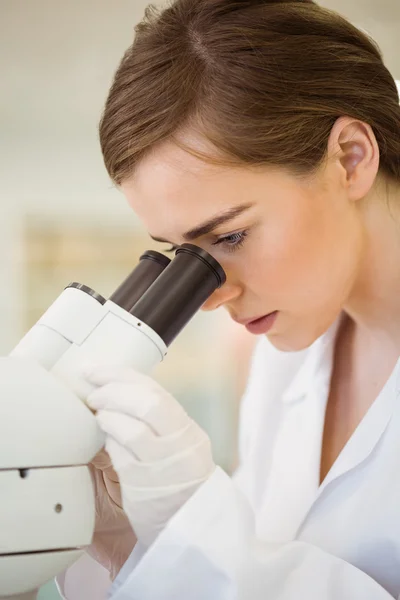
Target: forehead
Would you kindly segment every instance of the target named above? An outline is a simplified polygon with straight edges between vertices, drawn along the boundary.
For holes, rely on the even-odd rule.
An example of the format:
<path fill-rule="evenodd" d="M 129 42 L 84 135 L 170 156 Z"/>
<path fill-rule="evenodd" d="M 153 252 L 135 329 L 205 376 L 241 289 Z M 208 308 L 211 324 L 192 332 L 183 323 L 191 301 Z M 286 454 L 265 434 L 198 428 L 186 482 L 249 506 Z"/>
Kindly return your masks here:
<path fill-rule="evenodd" d="M 155 149 L 139 163 L 132 177 L 120 186 L 129 203 L 150 233 L 164 235 L 166 231 L 183 231 L 189 229 L 198 223 L 206 220 L 211 216 L 244 201 L 245 185 L 241 184 L 246 170 L 239 168 L 211 165 L 190 154 L 171 142 L 166 142 Z"/>
<path fill-rule="evenodd" d="M 129 203 L 147 230 L 151 235 L 179 243 L 184 232 L 192 229 L 212 218 L 216 215 L 243 204 L 250 204 L 257 210 L 266 211 L 270 214 L 293 211 L 293 202 L 296 201 L 296 212 L 300 209 L 299 196 L 306 196 L 309 191 L 308 184 L 302 183 L 282 169 L 270 167 L 240 166 L 224 166 L 210 164 L 191 154 L 170 141 L 161 144 L 144 158 L 137 166 L 131 178 L 122 183 L 121 188 Z M 204 152 L 204 147 L 194 148 Z M 248 214 L 254 213 L 253 208 Z"/>
<path fill-rule="evenodd" d="M 238 167 L 215 165 L 208 163 L 187 152 L 172 142 L 165 142 L 154 150 L 139 163 L 132 177 L 122 184 L 121 188 L 129 203 L 147 230 L 151 235 L 175 241 L 179 241 L 182 234 L 215 216 L 242 204 L 255 203 L 265 198 L 265 174 L 247 165 Z"/>

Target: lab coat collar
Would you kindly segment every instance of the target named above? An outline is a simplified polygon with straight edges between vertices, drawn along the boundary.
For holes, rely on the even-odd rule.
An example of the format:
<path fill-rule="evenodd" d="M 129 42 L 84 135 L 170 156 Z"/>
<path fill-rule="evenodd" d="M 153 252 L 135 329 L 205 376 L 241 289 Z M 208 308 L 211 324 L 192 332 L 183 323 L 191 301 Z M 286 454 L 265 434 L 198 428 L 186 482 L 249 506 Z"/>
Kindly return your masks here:
<path fill-rule="evenodd" d="M 391 419 L 400 387 L 400 359 L 381 392 L 345 446 L 320 486 L 319 482 L 321 450 L 326 406 L 328 398 L 334 362 L 335 339 L 344 314 L 343 312 L 326 333 L 314 343 L 283 399 L 284 407 L 284 419 L 275 444 L 274 463 L 269 476 L 270 483 L 264 496 L 265 512 L 259 526 L 261 531 L 270 539 L 281 542 L 293 539 L 298 535 L 317 501 L 327 486 L 368 459 L 383 436 Z M 292 498 L 297 498 L 294 507 Z"/>
<path fill-rule="evenodd" d="M 304 361 L 296 375 L 286 390 L 282 395 L 282 403 L 289 404 L 305 399 L 310 388 L 310 384 L 314 386 L 319 383 L 323 383 L 323 387 L 329 385 L 333 364 L 333 358 L 336 335 L 345 313 L 341 313 L 328 330 L 311 345 Z M 316 382 L 316 378 L 324 380 Z"/>
<path fill-rule="evenodd" d="M 308 350 L 301 366 L 282 398 L 283 406 L 281 422 L 276 434 L 272 463 L 262 501 L 263 507 L 257 525 L 259 534 L 267 539 L 281 543 L 294 539 L 298 528 L 310 509 L 318 493 L 320 465 L 320 453 L 323 433 L 325 409 L 328 395 L 333 364 L 334 343 L 341 317 L 339 317 L 326 332 Z"/>
<path fill-rule="evenodd" d="M 391 375 L 375 401 L 366 414 L 337 459 L 317 491 L 319 496 L 329 483 L 346 472 L 354 468 L 362 462 L 369 456 L 384 433 L 393 413 L 394 404 L 400 393 L 400 358 Z M 334 362 L 335 339 L 345 314 L 343 312 L 326 332 L 314 342 L 303 364 L 282 398 L 283 403 L 288 405 L 303 401 L 310 396 L 309 392 L 316 389 L 321 398 L 321 404 L 320 408 L 324 414 L 328 397 Z M 321 424 L 323 428 L 323 419 Z"/>
<path fill-rule="evenodd" d="M 345 473 L 356 467 L 368 458 L 384 434 L 392 417 L 396 402 L 398 401 L 400 386 L 400 359 L 399 359 L 386 383 L 338 457 L 319 488 L 318 496 L 323 492 L 326 487 L 334 480 Z"/>

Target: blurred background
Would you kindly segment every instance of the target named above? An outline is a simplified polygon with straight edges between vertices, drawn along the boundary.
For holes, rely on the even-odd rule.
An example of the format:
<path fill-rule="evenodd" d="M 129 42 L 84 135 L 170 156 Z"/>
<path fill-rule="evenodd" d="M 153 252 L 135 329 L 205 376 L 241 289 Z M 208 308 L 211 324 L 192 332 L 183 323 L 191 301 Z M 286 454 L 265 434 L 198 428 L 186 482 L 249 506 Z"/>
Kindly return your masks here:
<path fill-rule="evenodd" d="M 120 193 L 111 184 L 103 166 L 98 142 L 97 125 L 113 74 L 124 51 L 131 42 L 135 23 L 139 21 L 148 2 L 144 0 L 0 0 L 0 282 L 0 354 L 6 354 L 70 281 L 81 281 L 106 296 L 110 294 L 135 265 L 141 251 L 148 248 L 162 249 L 148 238 Z M 198 315 L 175 342 L 165 362 L 153 375 L 175 395 L 211 436 L 216 460 L 229 472 L 235 466 L 237 412 L 247 373 L 247 367 L 254 340 L 246 331 L 229 320 L 223 311 Z M 383 51 L 386 63 L 396 79 L 400 79 L 400 0 L 322 0 L 321 4 L 340 12 L 375 38 Z M 40 591 L 40 600 L 59 598 L 52 582 Z"/>

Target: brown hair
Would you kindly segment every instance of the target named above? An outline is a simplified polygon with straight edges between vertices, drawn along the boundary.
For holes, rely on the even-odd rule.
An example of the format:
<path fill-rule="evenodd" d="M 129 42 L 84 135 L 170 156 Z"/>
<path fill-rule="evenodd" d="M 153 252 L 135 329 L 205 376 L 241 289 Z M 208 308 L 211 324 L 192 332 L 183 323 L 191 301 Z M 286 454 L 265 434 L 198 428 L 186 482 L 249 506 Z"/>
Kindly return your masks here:
<path fill-rule="evenodd" d="M 100 140 L 106 167 L 113 181 L 118 184 L 130 176 L 138 162 L 160 142 L 171 139 L 179 143 L 176 135 L 187 127 L 193 127 L 212 143 L 216 150 L 215 156 L 201 156 L 206 160 L 228 164 L 258 164 L 279 165 L 301 173 L 313 170 L 323 161 L 331 128 L 338 117 L 347 115 L 367 123 L 373 128 L 381 152 L 381 170 L 387 175 L 400 181 L 400 111 L 397 87 L 391 75 L 383 63 L 380 51 L 371 39 L 339 15 L 317 5 L 311 0 L 177 0 L 161 12 L 149 6 L 142 22 L 137 26 L 135 40 L 124 56 L 115 75 L 100 124 Z"/>

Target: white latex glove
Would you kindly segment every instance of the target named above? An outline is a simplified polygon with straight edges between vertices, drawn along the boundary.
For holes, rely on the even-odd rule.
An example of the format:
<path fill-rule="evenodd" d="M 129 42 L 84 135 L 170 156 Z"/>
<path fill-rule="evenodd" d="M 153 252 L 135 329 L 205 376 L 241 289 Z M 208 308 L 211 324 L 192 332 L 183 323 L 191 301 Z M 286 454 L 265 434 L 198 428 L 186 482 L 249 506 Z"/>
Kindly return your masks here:
<path fill-rule="evenodd" d="M 124 510 L 139 541 L 147 547 L 151 545 L 170 519 L 211 475 L 215 470 L 209 437 L 187 414 L 176 400 L 151 378 L 132 369 L 111 367 L 93 367 L 85 372 L 86 380 L 99 387 L 87 397 L 87 404 L 97 412 L 98 423 L 106 434 L 106 448 L 119 479 Z"/>

